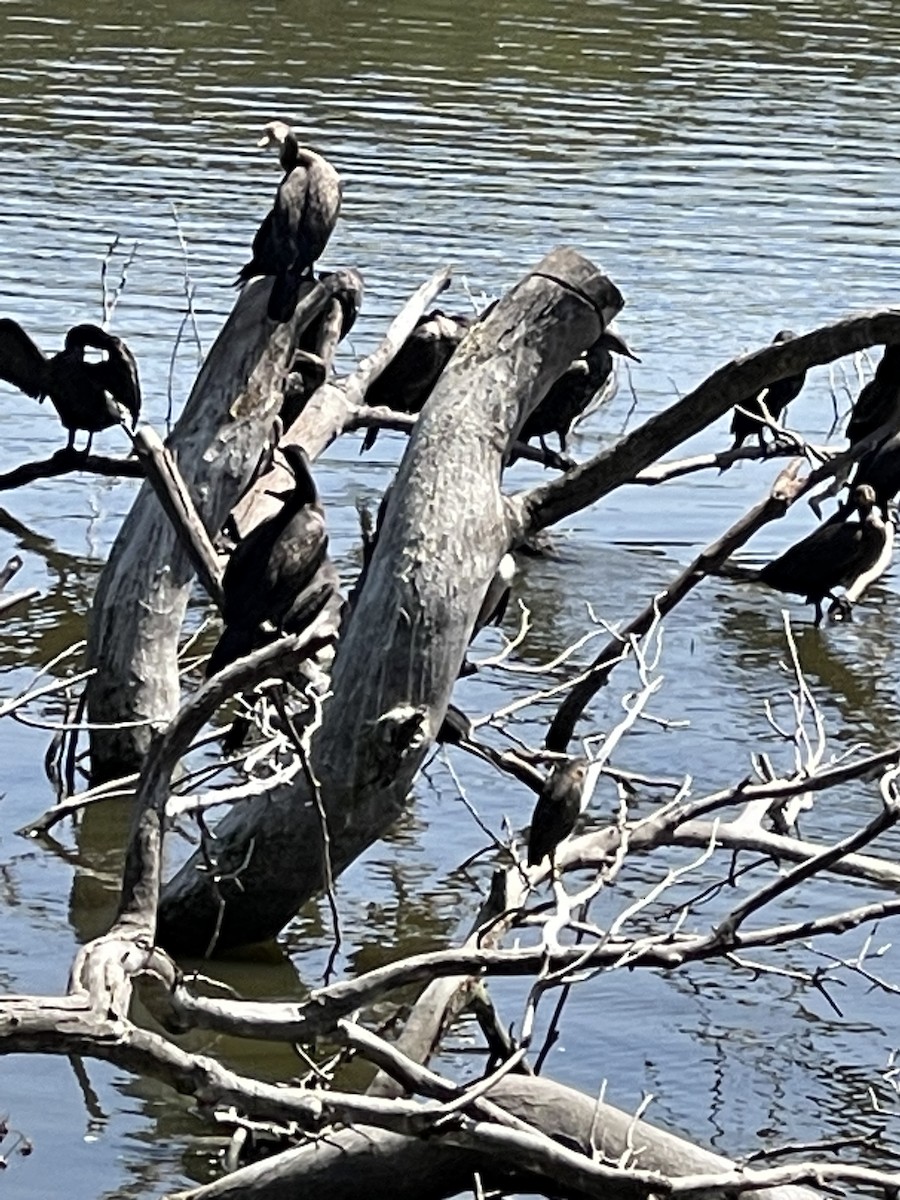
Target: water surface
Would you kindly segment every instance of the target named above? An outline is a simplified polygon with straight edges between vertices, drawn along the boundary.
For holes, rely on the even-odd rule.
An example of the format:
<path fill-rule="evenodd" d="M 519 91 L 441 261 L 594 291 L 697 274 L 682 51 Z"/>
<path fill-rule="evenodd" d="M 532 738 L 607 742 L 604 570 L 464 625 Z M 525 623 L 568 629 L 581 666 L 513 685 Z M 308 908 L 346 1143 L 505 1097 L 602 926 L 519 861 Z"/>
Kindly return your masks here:
<path fill-rule="evenodd" d="M 575 447 L 585 455 L 685 392 L 725 359 L 768 341 L 779 327 L 807 330 L 855 310 L 900 303 L 896 273 L 899 111 L 894 99 L 900 36 L 890 6 L 872 3 L 586 3 L 564 6 L 504 0 L 487 14 L 467 0 L 448 10 L 404 2 L 309 4 L 301 23 L 270 4 L 144 4 L 136 16 L 105 0 L 90 7 L 8 0 L 0 7 L 0 307 L 51 351 L 74 322 L 101 319 L 101 265 L 111 245 L 108 289 L 128 270 L 111 326 L 139 355 L 148 419 L 161 427 L 191 389 L 199 343 L 208 348 L 234 300 L 231 283 L 278 181 L 277 166 L 253 147 L 261 125 L 277 114 L 294 120 L 345 176 L 345 211 L 324 265 L 353 264 L 366 276 L 367 302 L 344 363 L 371 349 L 405 298 L 441 263 L 456 263 L 455 308 L 504 291 L 556 244 L 570 242 L 609 271 L 629 300 L 619 325 L 642 358 L 612 404 L 585 425 Z M 888 1000 L 857 985 L 841 991 L 843 1019 L 788 978 L 749 979 L 713 965 L 682 974 L 608 976 L 575 993 L 547 1069 L 628 1107 L 653 1091 L 655 1119 L 730 1153 L 754 1148 L 760 1137 L 797 1140 L 844 1133 L 868 1121 L 866 1093 L 894 1043 Z M 64 1156 L 70 1197 L 159 1195 L 215 1169 L 219 1145 L 169 1090 L 91 1062 L 80 1077 L 68 1062 L 37 1058 L 0 1061 L 0 1107 L 35 1141 L 36 1153 L 5 1176 L 12 1196 L 49 1196 Z M 585 629 L 587 603 L 606 621 L 630 615 L 769 486 L 775 467 L 748 466 L 655 489 L 624 488 L 557 533 L 558 560 L 529 562 L 519 589 L 536 622 L 520 660 L 541 663 Z M 722 582 L 703 585 L 668 622 L 659 716 L 691 722 L 686 732 L 642 726 L 622 746 L 620 764 L 656 774 L 692 773 L 700 790 L 746 775 L 751 748 L 788 758 L 767 729 L 763 700 L 785 685 L 779 598 Z M 48 733 L 0 723 L 2 984 L 11 990 L 60 992 L 76 945 L 108 921 L 127 813 L 93 814 L 78 837 L 64 829 L 54 850 L 17 840 L 12 832 L 53 800 L 41 766 Z M 455 869 L 485 841 L 436 761 L 402 822 L 340 881 L 347 971 L 361 970 L 397 953 L 443 944 L 466 927 L 487 868 Z M 97 572 L 133 495 L 133 485 L 69 476 L 5 495 L 0 556 L 22 549 L 22 583 L 43 591 L 26 613 L 4 619 L 4 694 L 20 689 L 40 665 L 80 636 Z M 896 580 L 891 574 L 877 586 L 854 624 L 816 633 L 800 609 L 799 647 L 836 746 L 898 739 Z M 378 497 L 402 449 L 399 437 L 382 435 L 373 454 L 360 460 L 357 438 L 341 439 L 317 469 L 338 562 L 351 575 L 357 546 L 356 497 Z M 0 384 L 0 471 L 60 447 L 63 438 L 53 412 Z M 822 436 L 832 422 L 832 391 L 845 406 L 856 386 L 848 363 L 844 375 L 815 370 L 791 414 L 799 429 Z M 526 824 L 531 800 L 465 762 L 466 792 L 488 824 Z M 328 950 L 328 915 L 311 906 L 284 938 L 305 986 L 316 984 Z M 836 837 L 876 810 L 871 788 L 826 797 L 809 831 Z M 245 995 L 300 995 L 301 981 L 288 963 L 229 970 Z M 227 1045 L 228 1060 L 284 1079 L 301 1068 L 287 1052 Z M 521 678 L 492 674 L 460 692 L 474 713 L 521 694 Z M 753 555 L 771 553 L 813 524 L 804 511 L 754 541 Z M 594 704 L 587 727 L 605 729 L 620 715 L 620 681 Z M 811 887 L 794 914 L 843 902 L 861 889 Z M 627 898 L 656 878 L 662 864 L 635 862 L 618 889 Z M 495 988 L 506 1019 L 518 1021 L 525 996 L 510 982 Z M 518 731 L 535 741 L 550 708 L 538 704 L 524 714 Z M 728 442 L 725 420 L 689 448 L 716 448 Z M 540 472 L 521 463 L 514 478 L 523 487 Z M 109 451 L 125 448 L 113 430 L 98 439 Z M 608 817 L 614 799 L 599 793 L 595 812 Z M 194 316 L 178 343 L 189 289 Z M 784 964 L 808 962 L 799 950 L 781 954 Z"/>

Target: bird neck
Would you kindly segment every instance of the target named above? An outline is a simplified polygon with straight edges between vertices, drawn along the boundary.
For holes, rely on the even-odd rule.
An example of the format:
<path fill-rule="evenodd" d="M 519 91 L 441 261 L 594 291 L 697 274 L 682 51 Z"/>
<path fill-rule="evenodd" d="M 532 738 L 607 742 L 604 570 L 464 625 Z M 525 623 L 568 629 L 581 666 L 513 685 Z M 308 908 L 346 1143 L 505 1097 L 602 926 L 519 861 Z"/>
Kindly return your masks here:
<path fill-rule="evenodd" d="M 316 503 L 318 498 L 315 487 L 310 479 L 304 479 L 298 478 L 296 484 L 287 501 L 288 505 L 294 510 Z"/>
<path fill-rule="evenodd" d="M 71 328 L 66 334 L 64 344 L 67 350 L 83 350 L 87 347 L 102 350 L 109 349 L 112 337 L 99 327 L 88 324 L 83 324 Z"/>
<path fill-rule="evenodd" d="M 300 152 L 299 140 L 291 129 L 285 136 L 280 153 L 280 162 L 283 168 L 286 172 L 290 172 L 297 165 Z"/>

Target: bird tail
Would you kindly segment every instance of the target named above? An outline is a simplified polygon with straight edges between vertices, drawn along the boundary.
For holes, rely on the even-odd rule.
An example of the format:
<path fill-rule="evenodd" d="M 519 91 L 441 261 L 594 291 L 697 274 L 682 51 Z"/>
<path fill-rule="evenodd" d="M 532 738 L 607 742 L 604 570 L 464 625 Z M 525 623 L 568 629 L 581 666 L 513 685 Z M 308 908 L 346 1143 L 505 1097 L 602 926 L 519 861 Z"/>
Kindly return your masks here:
<path fill-rule="evenodd" d="M 232 627 L 226 626 L 211 654 L 206 666 L 206 679 L 210 678 L 239 658 L 249 653 L 255 648 L 257 629 L 245 627 Z"/>
<path fill-rule="evenodd" d="M 708 572 L 713 576 L 737 580 L 750 581 L 757 581 L 759 577 L 759 569 L 726 560 Z"/>
<path fill-rule="evenodd" d="M 267 313 L 270 319 L 279 322 L 285 322 L 291 319 L 298 301 L 300 287 L 303 277 L 303 271 L 299 269 L 295 265 L 291 265 L 283 271 L 279 272 L 274 279 L 268 304 Z"/>
<path fill-rule="evenodd" d="M 252 278 L 259 273 L 253 261 L 249 261 L 239 270 L 233 281 L 234 288 L 240 288 Z"/>

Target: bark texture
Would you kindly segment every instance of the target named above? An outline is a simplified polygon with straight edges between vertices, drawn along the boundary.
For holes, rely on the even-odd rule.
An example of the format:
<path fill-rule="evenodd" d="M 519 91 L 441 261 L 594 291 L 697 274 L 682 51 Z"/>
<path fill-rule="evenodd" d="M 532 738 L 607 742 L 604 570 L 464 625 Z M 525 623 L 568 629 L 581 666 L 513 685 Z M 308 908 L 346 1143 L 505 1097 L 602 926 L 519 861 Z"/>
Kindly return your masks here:
<path fill-rule="evenodd" d="M 178 1194 L 170 1200 L 295 1200 L 300 1195 L 327 1196 L 329 1200 L 366 1200 L 374 1196 L 390 1196 L 392 1200 L 439 1200 L 470 1190 L 474 1173 L 480 1172 L 484 1186 L 546 1194 L 548 1180 L 528 1171 L 526 1156 L 514 1163 L 497 1154 L 467 1149 L 452 1136 L 412 1137 L 364 1126 L 334 1132 L 311 1145 L 287 1151 L 207 1185 Z M 489 1099 L 559 1142 L 589 1154 L 594 1144 L 607 1161 L 618 1161 L 634 1147 L 628 1164 L 641 1171 L 654 1170 L 673 1176 L 727 1174 L 735 1165 L 729 1160 L 578 1091 L 546 1079 L 511 1076 L 492 1086 Z M 801 1186 L 762 1188 L 755 1194 L 765 1200 L 812 1200 L 815 1193 Z M 643 1195 L 643 1188 L 609 1184 L 604 1193 L 611 1200 Z M 569 1197 L 584 1194 L 563 1185 L 561 1178 L 552 1194 Z"/>
<path fill-rule="evenodd" d="M 151 486 L 145 483 L 121 528 L 99 583 L 89 621 L 87 660 L 96 673 L 87 686 L 88 719 L 95 724 L 125 723 L 122 728 L 97 730 L 91 733 L 92 772 L 97 781 L 139 768 L 155 730 L 164 726 L 177 713 L 180 697 L 176 650 L 195 572 Z M 293 321 L 278 325 L 265 318 L 270 279 L 258 279 L 248 284 L 208 355 L 168 446 L 208 533 L 214 537 L 248 483 L 267 441 L 281 401 L 281 382 L 287 368 L 296 330 L 309 320 L 310 309 L 301 302 Z M 327 290 L 317 283 L 312 299 L 319 312 L 328 300 Z"/>
<path fill-rule="evenodd" d="M 358 605 L 340 642 L 323 722 L 313 742 L 312 763 L 327 824 L 332 867 L 335 875 L 389 828 L 400 812 L 420 764 L 443 718 L 483 597 L 510 539 L 510 525 L 500 483 L 504 454 L 523 421 L 574 357 L 599 337 L 605 320 L 622 306 L 621 296 L 610 282 L 575 251 L 563 249 L 551 253 L 470 332 L 445 371 L 417 423 L 394 484 L 384 526 Z M 216 829 L 216 870 L 201 870 L 202 859 L 192 858 L 164 890 L 159 933 L 164 944 L 197 953 L 218 926 L 220 947 L 272 937 L 323 883 L 323 823 L 307 784 L 276 790 L 229 813 Z"/>

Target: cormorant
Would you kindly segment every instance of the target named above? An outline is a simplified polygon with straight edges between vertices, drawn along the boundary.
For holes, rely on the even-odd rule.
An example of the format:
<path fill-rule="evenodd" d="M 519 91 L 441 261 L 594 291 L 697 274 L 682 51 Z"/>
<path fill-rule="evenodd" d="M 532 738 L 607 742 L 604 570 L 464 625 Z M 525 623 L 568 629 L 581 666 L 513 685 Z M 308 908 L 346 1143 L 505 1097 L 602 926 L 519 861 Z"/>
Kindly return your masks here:
<path fill-rule="evenodd" d="M 207 663 L 207 678 L 237 659 L 266 641 L 264 622 L 271 622 L 278 631 L 292 631 L 292 617 L 324 558 L 327 546 L 325 523 L 306 455 L 299 445 L 288 444 L 280 448 L 296 480 L 293 489 L 284 495 L 281 510 L 253 529 L 235 546 L 223 576 L 224 603 L 222 614 L 225 627 Z"/>
<path fill-rule="evenodd" d="M 325 381 L 328 376 L 333 350 L 328 344 L 332 333 L 325 322 L 330 309 L 326 309 L 300 332 L 290 369 L 285 379 L 280 415 L 284 428 L 289 428 L 302 412 L 311 396 Z M 346 268 L 338 272 L 319 272 L 319 283 L 331 286 L 334 281 L 340 286 L 331 294 L 340 307 L 341 318 L 337 341 L 345 339 L 353 327 L 361 309 L 364 290 L 363 276 L 353 269 Z M 329 352 L 327 361 L 322 356 L 327 347 Z"/>
<path fill-rule="evenodd" d="M 885 524 L 876 508 L 876 493 L 871 486 L 864 484 L 854 488 L 852 502 L 859 515 L 859 520 L 841 520 L 837 514 L 760 570 L 740 577 L 754 578 L 780 591 L 804 596 L 807 602 L 815 605 L 817 627 L 822 621 L 822 602 L 826 597 L 834 599 L 833 592 L 837 586 L 847 587 L 876 564 L 883 550 L 886 536 Z"/>
<path fill-rule="evenodd" d="M 140 413 L 141 397 L 136 361 L 123 341 L 94 325 L 82 324 L 71 328 L 66 335 L 62 352 L 48 358 L 14 319 L 0 319 L 0 377 L 30 396 L 40 399 L 49 398 L 69 434 L 66 450 L 74 449 L 75 431 L 82 430 L 89 434 L 85 453 L 89 451 L 93 434 L 121 422 L 122 418 L 116 407 L 120 406 L 128 412 L 133 427 Z M 96 362 L 86 361 L 84 355 L 87 347 L 105 352 L 105 359 Z"/>
<path fill-rule="evenodd" d="M 777 380 L 754 396 L 742 401 L 734 413 L 730 431 L 735 439 L 731 450 L 737 450 L 751 434 L 756 434 L 761 448 L 764 444 L 763 435 L 765 429 L 763 405 L 772 419 L 778 421 L 791 401 L 797 397 L 804 386 L 806 370 L 797 374 Z M 780 330 L 772 340 L 772 344 L 781 344 L 795 338 L 797 334 L 790 330 Z"/>
<path fill-rule="evenodd" d="M 900 490 L 900 430 L 864 454 L 858 463 L 854 479 L 854 485 L 868 484 L 874 490 L 877 503 L 886 516 L 888 506 Z"/>
<path fill-rule="evenodd" d="M 585 758 L 577 757 L 556 765 L 549 774 L 533 811 L 528 840 L 527 864 L 535 867 L 548 855 L 553 859 L 557 846 L 573 832 L 579 817 L 588 807 L 600 771 L 596 768 L 591 772 L 592 764 Z"/>
<path fill-rule="evenodd" d="M 238 285 L 257 275 L 274 275 L 274 280 L 267 310 L 270 319 L 281 322 L 289 320 L 296 306 L 301 282 L 312 275 L 314 265 L 323 252 L 337 221 L 341 204 L 341 180 L 335 168 L 322 156 L 307 147 L 301 147 L 292 129 L 281 120 L 266 125 L 258 145 L 264 147 L 275 145 L 280 147 L 280 161 L 285 173 L 277 190 L 273 206 L 254 237 L 251 260 L 238 272 Z"/>
<path fill-rule="evenodd" d="M 368 406 L 386 406 L 396 411 L 413 414 L 421 411 L 444 369 L 460 343 L 474 322 L 470 317 L 446 314 L 438 308 L 419 318 L 413 330 L 392 360 L 366 391 L 365 402 Z M 367 429 L 361 448 L 361 453 L 371 448 L 378 436 L 378 429 L 374 426 Z"/>
<path fill-rule="evenodd" d="M 900 343 L 885 345 L 884 352 L 873 377 L 861 391 L 856 401 L 846 431 L 852 447 L 881 426 L 891 422 L 896 429 L 900 424 Z"/>
<path fill-rule="evenodd" d="M 545 439 L 551 433 L 557 433 L 561 452 L 565 454 L 568 437 L 574 425 L 609 378 L 613 369 L 612 352 L 640 361 L 623 339 L 610 330 L 606 330 L 594 344 L 559 377 L 524 423 L 518 435 L 518 440 L 525 443 L 534 438 L 538 438 L 544 451 L 548 452 Z M 516 461 L 513 453 L 510 461 Z"/>

